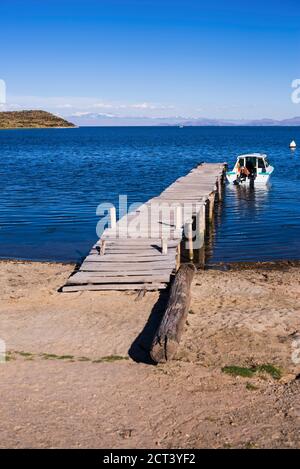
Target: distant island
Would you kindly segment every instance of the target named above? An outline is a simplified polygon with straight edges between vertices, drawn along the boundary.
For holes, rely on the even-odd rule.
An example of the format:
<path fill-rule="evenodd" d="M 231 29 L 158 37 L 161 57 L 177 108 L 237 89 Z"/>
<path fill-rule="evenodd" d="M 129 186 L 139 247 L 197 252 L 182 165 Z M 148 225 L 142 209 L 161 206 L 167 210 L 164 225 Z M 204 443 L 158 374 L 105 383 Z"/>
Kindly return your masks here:
<path fill-rule="evenodd" d="M 62 118 L 45 111 L 39 110 L 31 110 L 27 111 L 18 111 L 0 112 L 0 129 L 7 129 L 30 128 L 71 128 L 76 126 L 74 124 Z"/>

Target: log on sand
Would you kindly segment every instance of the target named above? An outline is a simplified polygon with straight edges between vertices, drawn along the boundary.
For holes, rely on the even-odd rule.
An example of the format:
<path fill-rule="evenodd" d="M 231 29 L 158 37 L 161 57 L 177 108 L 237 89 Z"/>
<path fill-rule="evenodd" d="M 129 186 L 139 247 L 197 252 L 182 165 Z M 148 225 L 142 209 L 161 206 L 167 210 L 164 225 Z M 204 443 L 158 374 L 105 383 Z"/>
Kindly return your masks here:
<path fill-rule="evenodd" d="M 178 271 L 171 287 L 170 295 L 166 310 L 160 325 L 153 340 L 150 352 L 151 358 L 158 363 L 163 363 L 171 359 L 175 356 L 181 337 L 187 317 L 191 299 L 191 284 L 196 270 L 193 264 L 183 264 Z"/>

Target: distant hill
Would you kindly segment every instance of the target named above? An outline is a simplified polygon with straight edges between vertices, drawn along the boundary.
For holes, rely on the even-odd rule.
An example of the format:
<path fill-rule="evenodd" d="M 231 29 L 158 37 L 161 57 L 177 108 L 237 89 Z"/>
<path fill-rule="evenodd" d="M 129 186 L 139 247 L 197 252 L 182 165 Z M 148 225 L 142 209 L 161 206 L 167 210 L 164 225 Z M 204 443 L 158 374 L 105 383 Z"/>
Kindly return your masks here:
<path fill-rule="evenodd" d="M 84 112 L 71 115 L 69 117 L 76 125 L 81 126 L 196 126 L 269 126 L 293 126 L 297 127 L 300 126 L 300 117 L 295 117 L 279 120 L 267 118 L 261 119 L 230 119 L 200 118 L 186 118 L 181 116 L 171 117 L 157 117 L 135 116 L 120 116 L 116 115 L 90 112 Z"/>
<path fill-rule="evenodd" d="M 0 112 L 0 129 L 32 128 L 54 128 L 75 127 L 74 124 L 69 122 L 64 119 L 47 112 L 40 110 L 28 110 L 30 111 L 6 112 Z"/>
<path fill-rule="evenodd" d="M 300 117 L 294 117 L 289 119 L 279 120 L 272 119 L 264 118 L 266 119 L 246 120 L 230 120 L 222 119 L 224 120 L 214 119 L 208 119 L 204 118 L 196 119 L 198 118 L 187 120 L 183 120 L 179 123 L 185 126 L 300 126 Z"/>

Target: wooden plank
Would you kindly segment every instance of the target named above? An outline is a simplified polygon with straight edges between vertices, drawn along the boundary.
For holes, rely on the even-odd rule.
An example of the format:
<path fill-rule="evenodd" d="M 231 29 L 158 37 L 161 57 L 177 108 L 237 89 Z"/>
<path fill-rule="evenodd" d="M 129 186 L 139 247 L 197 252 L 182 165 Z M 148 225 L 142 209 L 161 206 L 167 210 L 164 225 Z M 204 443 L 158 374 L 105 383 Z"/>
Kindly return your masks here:
<path fill-rule="evenodd" d="M 161 248 L 153 248 L 149 247 L 148 249 L 146 248 L 147 247 L 138 249 L 127 247 L 121 248 L 123 247 L 111 247 L 106 250 L 106 254 L 109 253 L 109 254 L 120 253 L 120 254 L 124 253 L 131 254 L 135 253 L 145 255 L 149 254 L 154 255 L 161 255 Z M 176 251 L 177 246 L 172 247 L 168 247 L 169 252 L 173 253 L 173 251 Z M 96 254 L 98 253 L 98 249 L 92 248 L 90 252 L 90 253 L 94 253 Z"/>
<path fill-rule="evenodd" d="M 155 247 L 160 247 L 161 243 L 161 238 L 155 239 L 150 239 L 144 240 L 143 238 L 139 239 L 125 238 L 109 238 L 106 242 L 106 249 L 117 246 L 124 247 L 142 249 L 150 247 L 157 248 Z M 168 246 L 169 248 L 173 247 L 177 247 L 178 240 L 168 240 Z M 92 247 L 95 247 L 101 243 L 97 243 Z"/>
<path fill-rule="evenodd" d="M 148 241 L 151 240 L 151 237 L 153 234 L 162 236 L 161 235 L 163 231 L 164 231 L 162 226 L 155 227 L 153 226 L 147 230 L 131 229 L 128 231 L 123 231 L 123 230 L 119 232 L 120 236 L 124 236 L 129 238 L 130 239 L 139 239 L 137 240 L 143 239 Z M 168 231 L 172 236 L 173 237 L 169 239 L 178 240 L 176 239 L 181 239 L 182 234 L 181 229 L 179 234 L 178 231 L 180 230 L 176 230 L 171 227 Z M 101 238 L 102 239 L 110 239 L 111 235 L 115 234 L 113 233 L 107 232 L 109 233 L 104 233 Z"/>
<path fill-rule="evenodd" d="M 112 246 L 112 247 L 106 249 L 105 254 L 121 254 L 123 253 L 129 255 L 135 253 L 138 255 L 145 255 L 149 254 L 154 255 L 161 255 L 161 246 L 158 247 L 146 246 L 143 248 L 136 249 L 133 247 L 129 247 L 123 246 L 125 247 L 115 246 L 117 247 Z M 176 249 L 180 241 L 179 239 L 175 246 L 168 246 L 169 253 L 173 253 Z M 98 248 L 92 248 L 90 252 L 94 251 L 96 253 L 100 252 Z"/>
<path fill-rule="evenodd" d="M 87 256 L 85 260 L 87 262 L 105 263 L 118 262 L 121 264 L 124 262 L 129 263 L 144 262 L 148 263 L 157 262 L 161 262 L 171 260 L 175 258 L 175 251 L 174 255 L 170 254 L 164 255 L 166 254 L 160 254 L 160 256 L 140 256 L 137 254 L 134 255 L 130 254 L 105 254 L 105 256 L 100 256 L 97 254 L 92 254 Z"/>
<path fill-rule="evenodd" d="M 139 249 L 139 250 L 124 248 L 125 249 L 117 248 L 109 248 L 111 249 L 106 249 L 105 254 L 106 255 L 121 255 L 123 254 L 130 255 L 134 254 L 138 256 L 145 256 L 159 257 L 162 255 L 161 248 L 160 249 L 148 249 L 150 250 L 143 249 Z M 176 251 L 176 250 L 175 246 L 174 248 L 168 248 L 168 252 L 175 255 Z M 99 255 L 97 250 L 93 248 L 90 252 L 90 254 Z"/>
<path fill-rule="evenodd" d="M 91 271 L 93 272 L 85 271 L 79 271 L 73 276 L 86 275 L 91 275 L 94 277 L 104 278 L 112 275 L 116 277 L 129 276 L 134 276 L 138 275 L 142 276 L 165 275 L 169 275 L 170 273 L 170 268 L 168 267 L 166 268 L 156 269 L 134 270 L 109 271 Z"/>
<path fill-rule="evenodd" d="M 124 283 L 135 283 L 133 284 L 142 283 L 162 283 L 170 281 L 170 275 L 152 275 L 144 276 L 140 275 L 132 276 L 119 276 L 99 277 L 89 274 L 78 276 L 75 275 L 67 280 L 67 285 L 90 284 L 101 284 Z"/>
<path fill-rule="evenodd" d="M 82 271 L 91 271 L 89 272 L 96 271 L 102 272 L 106 271 L 113 272 L 119 271 L 118 272 L 133 270 L 135 271 L 144 270 L 149 270 L 150 267 L 153 270 L 160 270 L 163 268 L 168 268 L 171 270 L 175 267 L 176 263 L 174 257 L 174 261 L 170 262 L 171 261 L 165 262 L 154 262 L 148 263 L 150 262 L 132 263 L 117 263 L 119 262 L 111 263 L 106 263 L 88 262 L 84 261 L 80 269 Z"/>
<path fill-rule="evenodd" d="M 171 203 L 177 203 L 181 205 L 185 203 L 190 203 L 191 205 L 204 204 L 207 199 L 207 197 L 203 198 L 199 196 L 195 196 L 188 194 L 181 194 L 183 195 L 177 194 L 173 196 L 167 194 L 162 197 L 162 201 L 164 202 Z"/>
<path fill-rule="evenodd" d="M 142 290 L 153 291 L 161 289 L 165 289 L 167 285 L 166 283 L 152 284 L 145 284 L 141 283 L 142 284 L 118 284 L 96 285 L 86 285 L 64 286 L 62 289 L 63 292 L 91 291 L 103 291 L 118 290 L 122 291 L 127 290 Z"/>

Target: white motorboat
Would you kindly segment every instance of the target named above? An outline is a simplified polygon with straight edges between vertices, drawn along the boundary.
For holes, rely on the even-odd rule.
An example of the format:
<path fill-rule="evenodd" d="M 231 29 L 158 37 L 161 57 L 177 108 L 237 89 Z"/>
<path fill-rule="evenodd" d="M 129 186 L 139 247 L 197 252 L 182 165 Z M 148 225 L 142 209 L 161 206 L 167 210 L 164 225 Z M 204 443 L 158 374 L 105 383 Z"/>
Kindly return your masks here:
<path fill-rule="evenodd" d="M 256 153 L 252 153 L 238 156 L 236 163 L 232 171 L 228 171 L 226 175 L 228 182 L 234 184 L 267 184 L 273 171 L 274 171 L 274 167 L 269 164 L 268 159 L 266 154 Z"/>

